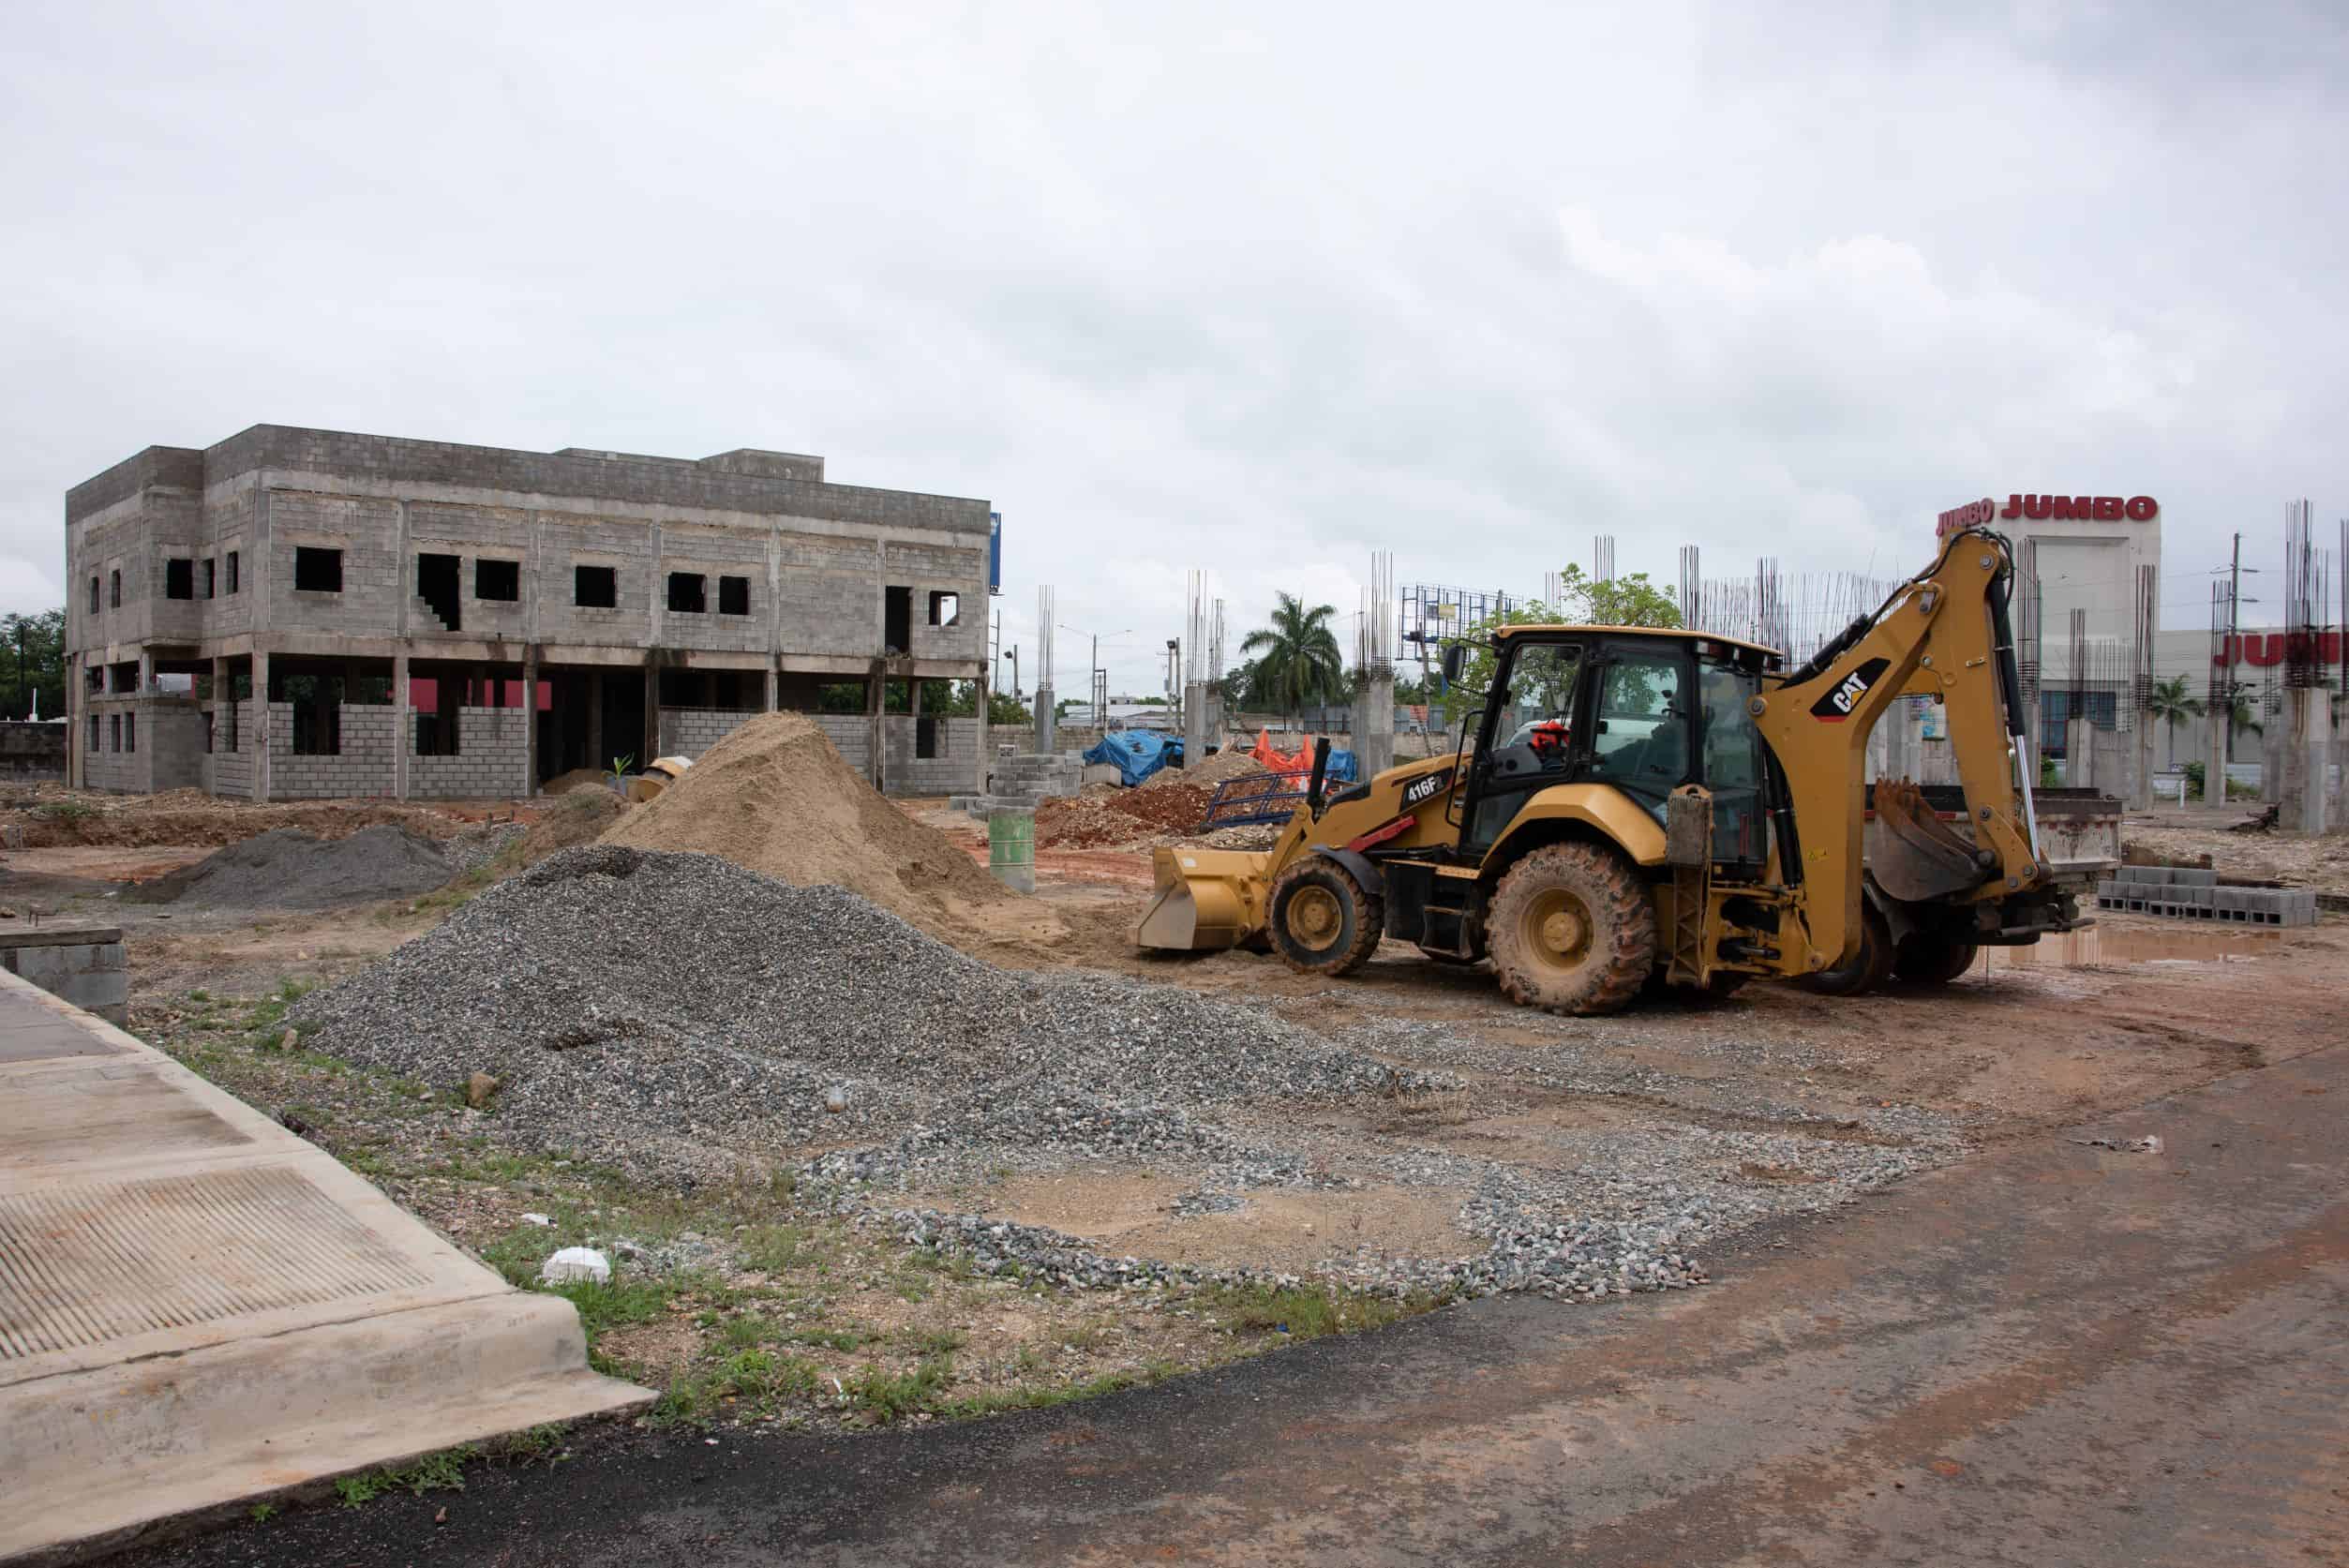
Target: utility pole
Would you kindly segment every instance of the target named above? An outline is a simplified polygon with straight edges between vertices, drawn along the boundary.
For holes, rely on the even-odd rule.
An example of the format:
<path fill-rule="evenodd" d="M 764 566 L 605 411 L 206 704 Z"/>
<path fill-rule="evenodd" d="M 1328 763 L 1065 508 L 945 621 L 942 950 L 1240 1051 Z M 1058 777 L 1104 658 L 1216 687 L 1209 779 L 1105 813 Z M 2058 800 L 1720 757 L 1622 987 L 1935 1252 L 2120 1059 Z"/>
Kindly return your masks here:
<path fill-rule="evenodd" d="M 2239 625 L 2240 531 L 2233 534 L 2229 593 L 2226 683 L 2224 709 L 2220 720 L 2222 726 L 2222 741 L 2220 753 L 2221 781 L 2214 786 L 2213 799 L 2222 803 L 2226 798 L 2224 768 L 2231 761 L 2233 715 L 2236 699 L 2236 675 L 2234 660 L 2240 647 Z"/>
<path fill-rule="evenodd" d="M 998 659 L 1009 659 L 1013 667 L 1012 696 L 1015 701 L 1022 700 L 1023 694 L 1020 684 L 1020 665 L 1018 644 L 1013 644 L 1010 649 L 999 654 Z"/>

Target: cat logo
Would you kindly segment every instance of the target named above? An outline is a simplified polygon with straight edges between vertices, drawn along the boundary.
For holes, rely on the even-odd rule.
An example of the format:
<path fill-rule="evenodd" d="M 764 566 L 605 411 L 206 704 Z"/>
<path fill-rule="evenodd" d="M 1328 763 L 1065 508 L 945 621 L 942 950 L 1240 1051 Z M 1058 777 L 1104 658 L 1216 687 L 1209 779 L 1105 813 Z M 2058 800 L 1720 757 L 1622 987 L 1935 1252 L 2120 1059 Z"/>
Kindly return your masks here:
<path fill-rule="evenodd" d="M 1890 665 L 1890 660 L 1879 657 L 1865 661 L 1810 709 L 1813 715 L 1825 722 L 1839 723 L 1849 718 L 1861 700 Z"/>
<path fill-rule="evenodd" d="M 1413 808 L 1441 793 L 1450 783 L 1453 771 L 1448 768 L 1420 777 L 1411 782 L 1402 791 L 1401 803 L 1405 809 Z"/>

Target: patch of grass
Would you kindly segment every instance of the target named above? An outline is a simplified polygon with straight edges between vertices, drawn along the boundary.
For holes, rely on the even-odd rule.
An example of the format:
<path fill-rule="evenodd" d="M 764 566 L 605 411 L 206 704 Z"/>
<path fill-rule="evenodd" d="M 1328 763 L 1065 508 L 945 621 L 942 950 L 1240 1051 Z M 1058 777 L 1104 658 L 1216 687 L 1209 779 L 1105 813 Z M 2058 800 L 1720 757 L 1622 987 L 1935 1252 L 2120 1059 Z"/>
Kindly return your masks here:
<path fill-rule="evenodd" d="M 785 1337 L 782 1326 L 758 1314 L 745 1313 L 724 1321 L 720 1335 L 721 1342 L 730 1349 L 740 1350 L 757 1346 Z"/>
<path fill-rule="evenodd" d="M 1275 1287 L 1260 1283 L 1221 1287 L 1203 1294 L 1198 1304 L 1226 1327 L 1246 1331 L 1283 1333 L 1301 1338 L 1355 1332 L 1413 1316 L 1437 1304 L 1432 1298 L 1414 1297 L 1401 1300 L 1366 1293 L 1339 1292 L 1314 1285 Z"/>
<path fill-rule="evenodd" d="M 885 1423 L 930 1407 L 935 1396 L 952 1381 L 952 1356 L 937 1355 L 925 1358 L 914 1370 L 906 1372 L 890 1372 L 877 1363 L 869 1364 L 858 1376 L 844 1385 L 850 1399 L 877 1422 Z"/>
<path fill-rule="evenodd" d="M 852 1351 L 866 1344 L 874 1342 L 883 1337 L 873 1331 L 860 1328 L 848 1329 L 800 1328 L 791 1332 L 789 1338 L 794 1342 L 843 1351 Z"/>
<path fill-rule="evenodd" d="M 193 1002 L 200 1003 L 210 1003 L 213 999 L 208 990 L 199 988 L 188 993 L 188 999 Z"/>
<path fill-rule="evenodd" d="M 560 1463 L 569 1456 L 564 1446 L 566 1428 L 562 1423 L 545 1423 L 497 1440 L 491 1447 L 494 1457 L 523 1466 Z"/>
<path fill-rule="evenodd" d="M 68 824 L 77 823 L 97 814 L 96 808 L 82 801 L 66 800 L 48 803 L 36 808 L 36 813 L 52 821 Z"/>
<path fill-rule="evenodd" d="M 816 1367 L 803 1360 L 761 1348 L 735 1351 L 711 1366 L 671 1381 L 651 1414 L 657 1423 L 696 1425 L 705 1423 L 731 1402 L 749 1401 L 762 1408 L 808 1397 L 817 1390 Z"/>
<path fill-rule="evenodd" d="M 248 1516 L 254 1523 L 264 1523 L 277 1513 L 277 1504 L 264 1501 L 253 1504 L 248 1511 Z"/>
<path fill-rule="evenodd" d="M 406 1467 L 390 1467 L 337 1480 L 336 1488 L 345 1507 L 357 1508 L 391 1491 L 403 1490 L 418 1496 L 432 1490 L 465 1490 L 464 1465 L 483 1456 L 478 1445 L 465 1444 L 429 1454 Z"/>
<path fill-rule="evenodd" d="M 768 1224 L 756 1227 L 743 1236 L 741 1246 L 742 1263 L 749 1269 L 771 1274 L 785 1272 L 804 1260 L 802 1250 L 807 1238 L 803 1230 L 796 1225 Z"/>
<path fill-rule="evenodd" d="M 577 1310 L 591 1355 L 603 1335 L 613 1329 L 656 1321 L 665 1315 L 671 1300 L 682 1291 L 681 1282 L 666 1279 L 635 1279 L 617 1275 L 610 1282 L 574 1281 L 561 1284 L 536 1284 L 534 1271 L 530 1281 L 516 1281 L 568 1299 Z"/>
<path fill-rule="evenodd" d="M 1048 1408 L 1096 1397 L 1160 1381 L 1175 1370 L 1170 1363 L 1156 1362 L 1139 1371 L 1114 1371 L 1074 1383 L 1028 1385 L 1010 1389 L 986 1391 L 940 1404 L 936 1412 L 951 1419 L 966 1419 L 1017 1410 Z"/>
<path fill-rule="evenodd" d="M 964 1348 L 967 1343 L 967 1336 L 958 1331 L 908 1328 L 898 1335 L 899 1343 L 918 1354 L 927 1357 L 950 1354 Z"/>

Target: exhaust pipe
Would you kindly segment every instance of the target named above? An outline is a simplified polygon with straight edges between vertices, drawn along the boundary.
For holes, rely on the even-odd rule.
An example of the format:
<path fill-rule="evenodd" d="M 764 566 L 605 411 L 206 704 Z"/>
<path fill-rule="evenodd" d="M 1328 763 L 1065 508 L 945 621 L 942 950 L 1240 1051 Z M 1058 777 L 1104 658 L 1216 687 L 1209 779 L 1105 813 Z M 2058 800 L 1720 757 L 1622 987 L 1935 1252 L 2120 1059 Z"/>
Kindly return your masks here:
<path fill-rule="evenodd" d="M 1329 739 L 1324 735 L 1317 739 L 1307 795 L 1307 803 L 1311 819 L 1318 821 L 1324 810 L 1324 786 L 1328 758 L 1331 748 Z"/>

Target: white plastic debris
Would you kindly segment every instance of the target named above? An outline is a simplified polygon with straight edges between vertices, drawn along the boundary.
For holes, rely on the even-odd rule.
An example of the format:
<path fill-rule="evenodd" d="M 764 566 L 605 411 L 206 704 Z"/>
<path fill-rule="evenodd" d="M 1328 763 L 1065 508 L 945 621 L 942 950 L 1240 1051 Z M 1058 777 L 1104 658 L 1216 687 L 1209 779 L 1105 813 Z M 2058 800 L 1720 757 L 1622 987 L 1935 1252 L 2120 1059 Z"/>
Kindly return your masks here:
<path fill-rule="evenodd" d="M 553 1227 L 554 1220 L 547 1215 L 533 1212 L 522 1214 L 521 1217 L 524 1222 L 542 1227 Z"/>
<path fill-rule="evenodd" d="M 847 1093 L 845 1085 L 834 1085 L 827 1089 L 824 1101 L 826 1111 L 830 1113 L 839 1113 L 845 1111 L 847 1103 Z"/>
<path fill-rule="evenodd" d="M 543 1283 L 562 1283 L 587 1281 L 600 1284 L 608 1283 L 611 1274 L 609 1260 L 600 1251 L 587 1247 L 573 1247 L 560 1249 L 547 1259 L 542 1268 L 540 1278 Z"/>

